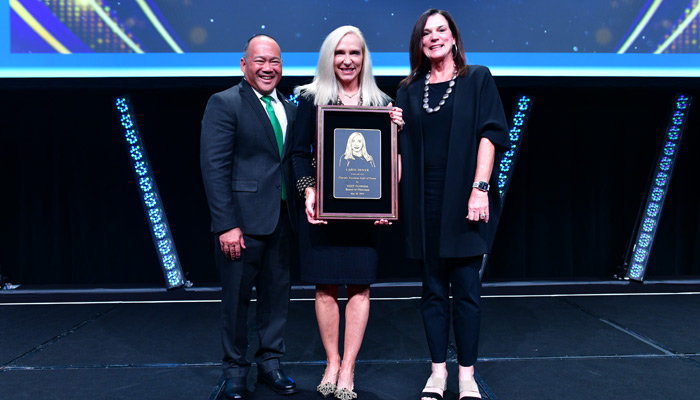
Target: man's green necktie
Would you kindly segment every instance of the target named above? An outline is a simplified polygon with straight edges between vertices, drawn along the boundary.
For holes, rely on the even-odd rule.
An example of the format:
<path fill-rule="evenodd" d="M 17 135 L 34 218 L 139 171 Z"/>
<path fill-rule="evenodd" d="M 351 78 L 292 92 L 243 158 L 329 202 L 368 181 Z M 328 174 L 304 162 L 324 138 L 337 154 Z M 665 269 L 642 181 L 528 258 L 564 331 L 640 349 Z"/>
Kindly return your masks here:
<path fill-rule="evenodd" d="M 282 128 L 273 108 L 271 102 L 273 98 L 270 96 L 262 96 L 261 99 L 265 103 L 267 112 L 269 116 L 275 135 L 279 151 L 280 159 L 282 158 L 283 144 L 283 135 Z M 284 182 L 282 182 L 282 187 L 281 196 L 282 200 L 286 200 L 286 195 L 285 191 Z"/>

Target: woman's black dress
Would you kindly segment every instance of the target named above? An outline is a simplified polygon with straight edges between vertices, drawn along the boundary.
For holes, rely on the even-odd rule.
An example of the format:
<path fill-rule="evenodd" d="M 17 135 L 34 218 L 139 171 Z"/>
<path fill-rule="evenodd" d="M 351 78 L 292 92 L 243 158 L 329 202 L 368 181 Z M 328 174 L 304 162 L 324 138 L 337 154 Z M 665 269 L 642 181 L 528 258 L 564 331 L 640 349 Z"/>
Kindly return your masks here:
<path fill-rule="evenodd" d="M 330 220 L 327 225 L 312 225 L 306 219 L 303 197 L 298 203 L 299 222 L 298 231 L 300 254 L 301 280 L 316 284 L 355 284 L 359 285 L 375 283 L 376 279 L 378 261 L 377 246 L 378 232 L 372 221 L 356 221 Z M 316 177 L 314 158 L 316 138 L 316 107 L 311 99 L 306 99 L 300 96 L 296 120 L 292 136 L 292 160 L 295 182 L 307 182 L 309 177 Z"/>

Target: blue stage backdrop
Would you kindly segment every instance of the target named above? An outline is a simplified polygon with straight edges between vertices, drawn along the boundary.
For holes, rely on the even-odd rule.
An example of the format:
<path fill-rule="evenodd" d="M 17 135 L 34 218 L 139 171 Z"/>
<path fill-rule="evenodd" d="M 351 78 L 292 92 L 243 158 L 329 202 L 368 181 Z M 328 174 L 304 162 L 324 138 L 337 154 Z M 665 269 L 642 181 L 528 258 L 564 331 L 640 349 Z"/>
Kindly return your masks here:
<path fill-rule="evenodd" d="M 428 5 L 425 1 L 343 0 L 270 0 L 266 2 L 235 0 L 10 0 L 0 5 L 0 77 L 79 77 L 228 76 L 241 74 L 238 65 L 244 43 L 252 34 L 265 33 L 276 38 L 282 47 L 286 75 L 313 76 L 319 46 L 325 36 L 336 27 L 347 24 L 355 25 L 364 32 L 372 52 L 376 75 L 405 76 L 408 72 L 408 42 L 413 23 Z M 510 76 L 661 76 L 700 77 L 700 0 L 591 0 L 587 1 L 511 0 L 471 0 L 467 1 L 435 1 L 431 5 L 450 11 L 461 28 L 469 62 L 490 66 L 495 75 Z"/>

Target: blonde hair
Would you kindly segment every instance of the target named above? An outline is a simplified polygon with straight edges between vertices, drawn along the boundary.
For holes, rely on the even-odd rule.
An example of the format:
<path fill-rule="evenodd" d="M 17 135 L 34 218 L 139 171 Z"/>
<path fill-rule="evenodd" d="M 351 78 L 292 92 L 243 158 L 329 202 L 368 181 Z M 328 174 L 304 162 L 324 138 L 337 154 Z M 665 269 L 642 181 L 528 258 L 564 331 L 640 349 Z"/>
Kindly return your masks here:
<path fill-rule="evenodd" d="M 336 78 L 334 65 L 336 48 L 341 39 L 348 34 L 355 34 L 362 43 L 363 64 L 359 78 L 359 82 L 363 105 L 376 106 L 386 105 L 392 99 L 379 89 L 372 74 L 372 66 L 370 54 L 363 35 L 359 29 L 353 26 L 347 25 L 338 28 L 331 32 L 322 43 L 319 53 L 319 58 L 314 78 L 310 84 L 296 87 L 294 93 L 308 99 L 314 97 L 314 105 L 324 105 L 335 102 L 338 97 L 339 85 Z"/>
<path fill-rule="evenodd" d="M 362 157 L 365 161 L 369 162 L 373 167 L 375 166 L 373 158 L 367 151 L 366 141 L 364 137 L 361 132 L 353 132 L 349 137 L 347 143 L 345 152 L 338 163 L 341 164 L 343 159 L 347 160 L 349 166 L 350 160 L 356 160 L 353 154 L 352 143 L 353 139 L 357 137 L 361 138 L 362 146 L 361 151 Z"/>

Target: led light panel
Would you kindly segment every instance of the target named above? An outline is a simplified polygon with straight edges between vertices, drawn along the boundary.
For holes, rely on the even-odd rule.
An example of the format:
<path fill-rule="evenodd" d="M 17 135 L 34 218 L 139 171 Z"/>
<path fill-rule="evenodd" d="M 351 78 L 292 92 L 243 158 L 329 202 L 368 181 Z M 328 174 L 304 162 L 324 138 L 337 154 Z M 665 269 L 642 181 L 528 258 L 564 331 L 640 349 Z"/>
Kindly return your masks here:
<path fill-rule="evenodd" d="M 639 281 L 643 281 L 657 228 L 662 212 L 669 184 L 691 102 L 691 97 L 684 95 L 679 95 L 676 100 L 674 110 L 671 115 L 665 137 L 656 164 L 648 194 L 638 226 L 632 251 L 626 264 L 627 268 L 625 278 Z"/>
<path fill-rule="evenodd" d="M 130 164 L 140 191 L 141 199 L 148 221 L 152 238 L 157 252 L 159 260 L 168 289 L 184 286 L 186 284 L 175 246 L 156 183 L 141 136 L 134 119 L 128 99 L 124 97 L 116 98 L 115 104 L 120 120 L 121 129 L 129 155 Z"/>

